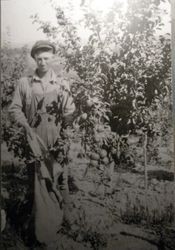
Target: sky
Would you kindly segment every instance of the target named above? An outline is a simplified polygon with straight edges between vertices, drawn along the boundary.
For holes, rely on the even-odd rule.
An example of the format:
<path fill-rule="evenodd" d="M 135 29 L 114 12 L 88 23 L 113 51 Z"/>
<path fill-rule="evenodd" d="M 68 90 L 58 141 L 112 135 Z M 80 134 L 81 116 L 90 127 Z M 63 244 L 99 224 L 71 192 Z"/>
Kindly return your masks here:
<path fill-rule="evenodd" d="M 2 42 L 7 39 L 7 36 L 10 37 L 10 43 L 12 47 L 19 47 L 25 44 L 33 44 L 36 40 L 45 39 L 45 35 L 39 30 L 37 24 L 32 24 L 32 19 L 29 17 L 37 13 L 42 20 L 49 21 L 54 24 L 56 22 L 55 18 L 51 4 L 49 0 L 1 0 L 1 31 L 2 35 L 1 36 Z M 113 2 L 117 1 L 121 1 L 121 0 L 72 0 L 73 8 L 71 15 L 75 22 L 80 19 L 82 14 L 80 10 L 80 6 L 84 1 L 88 1 L 91 7 L 97 10 L 106 11 L 109 9 Z M 70 10 L 71 7 L 67 0 L 50 0 L 54 3 L 58 4 L 63 7 L 68 6 Z M 166 32 L 170 32 L 170 26 L 168 22 L 168 17 L 164 18 Z M 82 34 L 86 34 L 84 30 L 82 30 Z M 166 10 L 170 11 L 168 6 Z M 122 0 L 124 3 L 127 0 Z"/>
<path fill-rule="evenodd" d="M 22 45 L 26 43 L 30 43 L 36 40 L 45 38 L 45 37 L 42 32 L 37 30 L 37 25 L 32 24 L 32 19 L 29 17 L 37 12 L 42 16 L 47 17 L 52 16 L 52 11 L 50 5 L 49 5 L 47 0 L 4 0 L 1 4 L 1 10 L 2 16 L 1 16 L 2 38 L 6 38 L 4 33 L 8 30 L 9 35 L 11 39 L 12 46 L 18 46 Z"/>

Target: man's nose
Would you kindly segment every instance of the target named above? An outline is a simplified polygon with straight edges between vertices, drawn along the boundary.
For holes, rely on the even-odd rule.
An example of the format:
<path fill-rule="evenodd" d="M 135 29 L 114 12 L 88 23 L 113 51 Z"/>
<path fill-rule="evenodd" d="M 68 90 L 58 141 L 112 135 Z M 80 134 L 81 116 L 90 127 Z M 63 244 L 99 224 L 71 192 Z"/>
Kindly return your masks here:
<path fill-rule="evenodd" d="M 45 65 L 45 60 L 43 59 L 42 58 L 41 63 L 42 66 Z"/>

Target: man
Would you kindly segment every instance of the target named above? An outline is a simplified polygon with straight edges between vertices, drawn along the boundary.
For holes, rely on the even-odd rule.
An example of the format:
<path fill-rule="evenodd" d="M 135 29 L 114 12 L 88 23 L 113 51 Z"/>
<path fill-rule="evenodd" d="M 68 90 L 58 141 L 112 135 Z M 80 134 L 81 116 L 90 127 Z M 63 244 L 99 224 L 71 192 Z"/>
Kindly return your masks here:
<path fill-rule="evenodd" d="M 54 147 L 60 137 L 61 132 L 69 125 L 71 125 L 72 117 L 75 110 L 75 105 L 68 89 L 62 85 L 59 79 L 51 68 L 51 62 L 56 51 L 56 49 L 54 45 L 48 41 L 38 41 L 32 46 L 31 55 L 35 61 L 37 66 L 34 75 L 22 78 L 21 78 L 15 91 L 14 97 L 10 108 L 10 112 L 16 121 L 25 128 L 30 146 L 35 156 L 37 156 L 38 151 L 40 155 L 40 160 L 35 161 L 34 172 L 35 178 L 34 197 L 34 221 L 36 238 L 39 242 L 48 244 L 56 239 L 60 227 L 62 214 L 62 209 L 60 197 L 55 177 L 60 172 L 60 166 L 51 154 L 47 154 L 50 148 Z M 64 192 L 62 192 L 64 201 L 66 203 L 68 194 L 67 171 L 67 165 L 64 163 L 62 176 L 62 180 Z"/>

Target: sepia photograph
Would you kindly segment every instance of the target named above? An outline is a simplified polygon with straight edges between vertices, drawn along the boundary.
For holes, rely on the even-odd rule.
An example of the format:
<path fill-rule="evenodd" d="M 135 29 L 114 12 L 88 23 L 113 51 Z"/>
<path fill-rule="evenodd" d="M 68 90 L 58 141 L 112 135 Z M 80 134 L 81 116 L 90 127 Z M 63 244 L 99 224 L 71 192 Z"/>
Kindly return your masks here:
<path fill-rule="evenodd" d="M 175 9 L 175 1 L 167 0 L 15 0 L 1 0 L 1 246 L 1 250 L 175 250 L 175 155 L 174 151 L 175 111 L 173 96 L 175 99 L 175 61 L 173 49 L 175 45 L 175 21 L 172 14 Z"/>

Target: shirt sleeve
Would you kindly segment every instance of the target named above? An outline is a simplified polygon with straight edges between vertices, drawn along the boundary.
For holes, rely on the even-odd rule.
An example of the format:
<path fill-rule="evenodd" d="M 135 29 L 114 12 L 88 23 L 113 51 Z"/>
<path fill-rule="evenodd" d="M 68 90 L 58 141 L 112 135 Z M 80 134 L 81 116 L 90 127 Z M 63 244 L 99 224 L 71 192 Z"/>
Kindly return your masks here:
<path fill-rule="evenodd" d="M 73 98 L 71 95 L 70 91 L 66 90 L 63 91 L 62 107 L 63 121 L 63 125 L 64 127 L 71 126 L 73 121 L 75 109 L 75 106 Z"/>
<path fill-rule="evenodd" d="M 23 109 L 24 111 L 25 103 L 25 96 L 26 88 L 27 88 L 25 83 L 25 79 L 23 78 L 21 79 L 20 79 L 18 84 L 15 90 L 12 102 L 9 108 L 9 113 L 13 120 L 19 124 L 23 126 L 28 125 L 28 123 L 25 115 Z"/>

